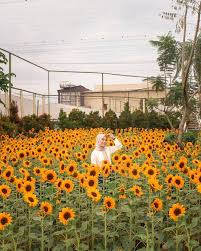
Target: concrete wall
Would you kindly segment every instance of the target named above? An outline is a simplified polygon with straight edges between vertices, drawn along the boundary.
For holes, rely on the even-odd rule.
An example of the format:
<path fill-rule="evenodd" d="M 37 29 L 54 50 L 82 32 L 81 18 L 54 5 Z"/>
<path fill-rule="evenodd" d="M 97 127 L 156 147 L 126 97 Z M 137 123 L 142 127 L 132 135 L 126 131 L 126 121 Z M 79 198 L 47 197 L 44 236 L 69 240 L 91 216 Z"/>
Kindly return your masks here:
<path fill-rule="evenodd" d="M 118 116 L 124 108 L 124 104 L 129 101 L 130 109 L 132 111 L 137 110 L 135 109 L 140 109 L 144 110 L 145 109 L 144 104 L 145 106 L 145 99 L 151 98 L 155 98 L 159 99 L 164 97 L 165 96 L 165 92 L 160 92 L 156 93 L 155 91 L 151 90 L 136 90 L 132 91 L 128 91 L 130 92 L 122 91 L 108 91 L 104 92 L 104 102 L 107 106 L 107 108 L 105 112 L 111 109 L 117 113 Z M 84 104 L 85 106 L 96 110 L 101 110 L 102 112 L 102 93 L 100 92 L 86 92 L 82 95 L 84 95 Z"/>
<path fill-rule="evenodd" d="M 35 102 L 34 103 L 34 98 L 30 99 L 22 97 L 16 95 L 12 95 L 12 100 L 16 101 L 18 106 L 18 113 L 20 117 L 33 114 L 34 113 L 40 115 L 44 113 L 48 113 L 48 108 L 47 99 L 42 101 L 42 98 L 35 98 Z M 74 106 L 62 104 L 58 104 L 56 100 L 54 101 L 56 102 L 50 101 L 50 114 L 52 118 L 53 119 L 57 119 L 59 115 L 60 109 L 62 109 L 68 114 L 70 113 L 72 109 L 76 108 L 88 114 L 92 111 L 96 110 L 84 107 Z M 5 93 L 0 93 L 0 99 L 5 103 L 7 108 L 5 108 L 1 103 L 0 106 L 0 113 L 5 114 L 3 115 L 8 115 L 8 95 L 5 95 Z M 39 102 L 36 101 L 38 100 Z"/>

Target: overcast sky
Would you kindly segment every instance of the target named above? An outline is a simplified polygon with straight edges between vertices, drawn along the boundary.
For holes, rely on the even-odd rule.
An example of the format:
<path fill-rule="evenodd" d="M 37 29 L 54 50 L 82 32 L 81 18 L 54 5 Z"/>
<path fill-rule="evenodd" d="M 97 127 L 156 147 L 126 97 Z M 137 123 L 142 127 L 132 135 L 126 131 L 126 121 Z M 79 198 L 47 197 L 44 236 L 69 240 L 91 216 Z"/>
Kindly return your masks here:
<path fill-rule="evenodd" d="M 30 0 L 26 1 L 22 0 L 0 0 L 0 28 L 1 32 L 0 43 L 0 47 L 10 51 L 49 69 L 88 71 L 99 71 L 146 76 L 157 75 L 159 71 L 156 62 L 156 51 L 149 43 L 149 39 L 155 39 L 159 36 L 175 30 L 175 23 L 160 18 L 159 14 L 163 11 L 171 10 L 171 0 Z M 15 86 L 29 90 L 36 91 L 42 93 L 47 93 L 47 73 L 41 70 L 13 58 L 12 63 L 12 70 L 17 76 L 14 80 Z M 91 89 L 101 81 L 101 77 L 97 75 L 81 74 L 55 74 L 51 73 L 50 81 L 51 94 L 56 94 L 60 81 L 69 81 L 73 84 L 81 84 Z M 138 83 L 143 80 L 139 78 L 127 78 L 111 77 L 105 76 L 105 83 Z"/>

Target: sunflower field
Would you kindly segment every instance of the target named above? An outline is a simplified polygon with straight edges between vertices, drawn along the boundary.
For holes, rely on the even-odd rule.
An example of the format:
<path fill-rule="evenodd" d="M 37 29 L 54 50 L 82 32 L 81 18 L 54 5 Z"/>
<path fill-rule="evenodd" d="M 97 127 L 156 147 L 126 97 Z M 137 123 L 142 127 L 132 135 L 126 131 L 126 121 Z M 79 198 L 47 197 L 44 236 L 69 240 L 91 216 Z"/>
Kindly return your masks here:
<path fill-rule="evenodd" d="M 0 250 L 17 251 L 27 250 L 40 251 L 61 251 L 65 250 L 72 251 L 96 250 L 121 251 L 147 250 L 178 251 L 182 250 L 197 251 L 201 250 L 201 144 L 186 143 L 182 149 L 175 143 L 170 144 L 164 141 L 166 135 L 169 131 L 159 129 L 147 130 L 132 128 L 121 130 L 117 128 L 114 133 L 124 146 L 112 155 L 112 164 L 104 162 L 100 168 L 89 163 L 91 152 L 94 148 L 96 135 L 103 129 L 79 129 L 51 130 L 47 128 L 44 132 L 40 132 L 31 138 L 20 135 L 14 139 L 5 135 L 1 136 L 0 147 Z M 108 145 L 113 145 L 113 141 L 108 139 Z"/>

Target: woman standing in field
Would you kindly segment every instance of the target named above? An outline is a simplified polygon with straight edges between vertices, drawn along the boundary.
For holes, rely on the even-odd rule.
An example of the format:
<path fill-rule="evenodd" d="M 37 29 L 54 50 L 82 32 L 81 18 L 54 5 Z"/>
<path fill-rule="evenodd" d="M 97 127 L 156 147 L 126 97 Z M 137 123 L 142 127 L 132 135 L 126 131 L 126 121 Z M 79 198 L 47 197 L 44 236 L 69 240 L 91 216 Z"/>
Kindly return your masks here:
<path fill-rule="evenodd" d="M 101 133 L 97 135 L 96 140 L 96 146 L 91 155 L 91 163 L 96 165 L 100 167 L 101 166 L 103 161 L 106 160 L 110 163 L 111 163 L 111 154 L 120 149 L 122 146 L 121 142 L 111 133 L 107 135 L 103 133 Z M 107 144 L 107 137 L 112 138 L 110 139 L 114 140 L 115 145 L 113 146 L 106 146 Z"/>

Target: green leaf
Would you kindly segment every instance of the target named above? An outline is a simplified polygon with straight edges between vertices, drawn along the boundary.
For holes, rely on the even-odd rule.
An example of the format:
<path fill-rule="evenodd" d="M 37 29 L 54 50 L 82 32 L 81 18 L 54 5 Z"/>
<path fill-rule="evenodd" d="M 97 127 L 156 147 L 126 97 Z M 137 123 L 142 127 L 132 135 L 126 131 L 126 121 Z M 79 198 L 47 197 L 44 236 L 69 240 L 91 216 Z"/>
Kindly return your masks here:
<path fill-rule="evenodd" d="M 194 248 L 199 246 L 199 242 L 196 240 L 190 240 L 190 247 L 194 247 Z"/>
<path fill-rule="evenodd" d="M 84 223 L 83 221 L 80 229 L 82 231 L 86 231 L 88 226 L 88 222 L 86 220 Z"/>

